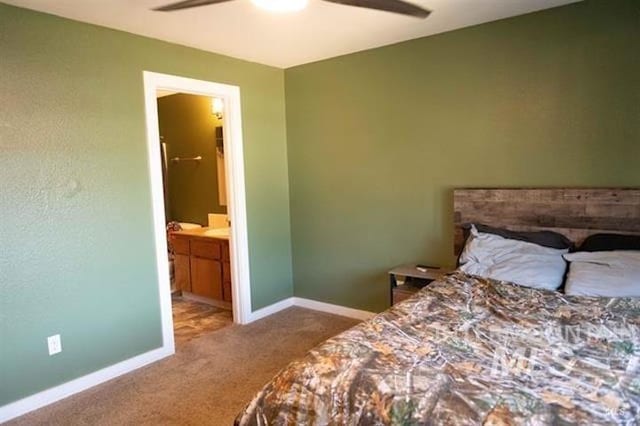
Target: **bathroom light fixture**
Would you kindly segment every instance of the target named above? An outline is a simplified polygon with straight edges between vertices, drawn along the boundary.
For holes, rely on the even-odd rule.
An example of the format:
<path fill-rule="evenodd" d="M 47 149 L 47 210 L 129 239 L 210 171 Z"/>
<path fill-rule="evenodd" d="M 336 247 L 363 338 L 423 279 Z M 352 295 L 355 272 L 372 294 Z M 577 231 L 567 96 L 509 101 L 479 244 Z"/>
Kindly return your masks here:
<path fill-rule="evenodd" d="M 212 112 L 217 119 L 221 120 L 223 116 L 223 110 L 224 108 L 223 99 L 217 98 L 213 97 L 215 98 L 212 98 Z"/>
<path fill-rule="evenodd" d="M 253 4 L 260 8 L 271 12 L 282 13 L 299 11 L 305 8 L 309 0 L 251 0 Z"/>

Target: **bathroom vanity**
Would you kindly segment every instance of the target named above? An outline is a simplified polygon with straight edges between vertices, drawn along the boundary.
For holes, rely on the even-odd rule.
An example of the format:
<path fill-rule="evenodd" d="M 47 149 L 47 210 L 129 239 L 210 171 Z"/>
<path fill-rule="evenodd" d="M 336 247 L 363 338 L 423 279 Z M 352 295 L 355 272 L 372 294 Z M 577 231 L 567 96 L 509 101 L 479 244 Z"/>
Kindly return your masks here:
<path fill-rule="evenodd" d="M 174 253 L 175 282 L 177 289 L 215 302 L 222 302 L 230 305 L 232 300 L 229 243 L 229 229 L 198 228 L 173 232 L 170 237 Z"/>

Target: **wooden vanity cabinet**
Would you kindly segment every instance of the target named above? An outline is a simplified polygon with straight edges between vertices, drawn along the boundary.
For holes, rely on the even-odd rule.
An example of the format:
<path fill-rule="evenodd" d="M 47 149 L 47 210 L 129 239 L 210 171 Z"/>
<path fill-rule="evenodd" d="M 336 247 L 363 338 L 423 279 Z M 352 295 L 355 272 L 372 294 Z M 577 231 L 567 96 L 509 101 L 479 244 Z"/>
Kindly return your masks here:
<path fill-rule="evenodd" d="M 222 273 L 223 295 L 223 300 L 228 302 L 232 302 L 231 277 L 231 273 L 229 251 L 229 246 L 227 241 L 226 246 L 222 253 L 222 265 L 223 269 Z"/>
<path fill-rule="evenodd" d="M 175 255 L 174 259 L 175 279 L 176 287 L 180 290 L 192 293 L 199 296 L 219 301 L 231 302 L 231 283 L 229 257 L 229 245 L 227 240 L 187 235 L 173 234 L 171 237 Z"/>
<path fill-rule="evenodd" d="M 191 292 L 191 282 L 190 263 L 190 259 L 189 255 L 179 254 L 175 254 L 174 261 L 174 274 L 175 284 L 177 289 L 186 291 Z"/>
<path fill-rule="evenodd" d="M 211 259 L 192 256 L 190 262 L 191 284 L 191 292 L 197 295 L 217 300 L 223 300 L 222 279 L 222 265 L 220 261 Z"/>
<path fill-rule="evenodd" d="M 186 238 L 174 238 L 172 241 L 172 245 L 174 252 L 174 274 L 175 284 L 177 289 L 191 292 L 190 255 L 190 251 L 189 240 Z"/>

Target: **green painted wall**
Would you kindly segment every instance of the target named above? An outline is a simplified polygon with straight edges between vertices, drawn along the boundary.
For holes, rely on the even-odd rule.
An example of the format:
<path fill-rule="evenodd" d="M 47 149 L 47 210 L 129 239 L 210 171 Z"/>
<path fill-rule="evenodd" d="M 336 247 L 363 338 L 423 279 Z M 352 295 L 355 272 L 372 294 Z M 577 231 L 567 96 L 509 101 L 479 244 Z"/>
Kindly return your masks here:
<path fill-rule="evenodd" d="M 198 162 L 168 162 L 168 193 L 165 197 L 165 208 L 168 220 L 183 222 L 197 223 L 204 226 L 208 224 L 208 213 L 227 213 L 226 207 L 219 204 L 218 189 L 216 142 L 215 128 L 223 124 L 212 114 L 211 97 L 185 94 L 176 94 L 159 98 L 157 102 L 160 134 L 166 146 L 168 160 L 175 157 L 187 158 L 201 156 L 202 160 Z"/>
<path fill-rule="evenodd" d="M 292 295 L 283 70 L 273 68 L 0 4 L 0 171 L 1 193 L 0 216 L 0 405 L 59 384 L 152 349 L 162 344 L 156 279 L 146 147 L 142 70 L 147 70 L 237 85 L 241 87 L 253 309 L 257 309 Z M 64 352 L 51 358 L 47 355 L 46 336 L 61 332 Z"/>
<path fill-rule="evenodd" d="M 633 0 L 605 0 L 584 2 L 293 68 L 285 70 L 294 283 L 294 295 L 378 312 L 388 306 L 387 270 L 395 264 L 413 261 L 452 264 L 452 188 L 464 186 L 640 186 L 640 2 Z"/>

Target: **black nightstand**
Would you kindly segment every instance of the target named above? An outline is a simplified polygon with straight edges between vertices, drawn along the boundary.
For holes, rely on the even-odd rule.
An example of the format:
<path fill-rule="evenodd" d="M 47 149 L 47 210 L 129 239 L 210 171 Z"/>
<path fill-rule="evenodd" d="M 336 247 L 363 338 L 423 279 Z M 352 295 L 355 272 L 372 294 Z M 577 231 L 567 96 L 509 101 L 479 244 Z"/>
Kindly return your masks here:
<path fill-rule="evenodd" d="M 397 266 L 389 271 L 390 285 L 390 298 L 391 306 L 410 297 L 424 287 L 433 281 L 450 272 L 450 269 L 442 268 L 429 268 L 425 271 L 416 269 L 416 264 L 407 264 Z"/>

